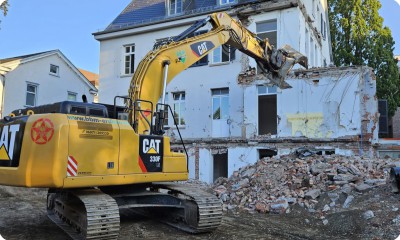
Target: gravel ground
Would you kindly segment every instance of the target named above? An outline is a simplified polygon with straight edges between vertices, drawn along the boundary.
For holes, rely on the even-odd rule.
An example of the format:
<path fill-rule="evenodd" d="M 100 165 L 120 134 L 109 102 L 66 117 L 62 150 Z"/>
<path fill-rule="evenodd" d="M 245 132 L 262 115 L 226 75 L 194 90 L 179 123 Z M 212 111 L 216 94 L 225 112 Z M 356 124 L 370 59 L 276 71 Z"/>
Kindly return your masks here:
<path fill-rule="evenodd" d="M 334 211 L 322 214 L 318 212 L 311 213 L 298 205 L 291 205 L 289 214 L 269 214 L 238 212 L 225 212 L 223 217 L 222 224 L 216 231 L 207 234 L 193 235 L 182 232 L 151 219 L 132 214 L 128 211 L 121 211 L 121 226 L 120 239 L 164 239 L 169 240 L 184 239 L 396 239 L 400 234 L 400 196 L 391 193 L 389 185 L 384 185 L 356 195 L 349 208 L 338 208 Z M 69 239 L 68 235 L 64 233 L 46 217 L 46 190 L 40 189 L 29 189 L 0 186 L 0 233 L 3 238 L 8 240 L 33 239 L 41 239 L 58 240 Z M 322 195 L 319 201 L 323 202 L 326 196 Z M 373 217 L 365 213 L 372 210 Z M 342 195 L 340 201 L 344 202 L 346 197 Z"/>

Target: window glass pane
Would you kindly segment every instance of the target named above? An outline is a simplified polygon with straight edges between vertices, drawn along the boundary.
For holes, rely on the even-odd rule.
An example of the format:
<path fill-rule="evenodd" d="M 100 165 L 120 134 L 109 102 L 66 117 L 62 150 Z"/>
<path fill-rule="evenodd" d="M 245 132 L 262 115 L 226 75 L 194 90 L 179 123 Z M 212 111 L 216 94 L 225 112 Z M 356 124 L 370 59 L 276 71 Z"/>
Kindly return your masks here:
<path fill-rule="evenodd" d="M 214 120 L 219 119 L 221 119 L 221 115 L 220 100 L 218 97 L 213 97 L 213 118 Z"/>
<path fill-rule="evenodd" d="M 266 22 L 258 23 L 256 25 L 256 29 L 257 33 L 261 32 L 276 31 L 277 29 L 277 20 L 271 20 Z"/>
<path fill-rule="evenodd" d="M 229 89 L 227 88 L 223 89 L 220 89 L 220 93 L 223 94 L 227 95 L 228 93 L 229 95 Z"/>
<path fill-rule="evenodd" d="M 128 53 L 130 52 L 130 46 L 126 46 L 128 47 L 125 47 L 125 52 Z"/>
<path fill-rule="evenodd" d="M 51 64 L 50 67 L 50 72 L 56 74 L 58 73 L 58 66 L 54 65 Z"/>
<path fill-rule="evenodd" d="M 32 85 L 27 85 L 27 91 L 30 92 L 35 93 L 36 91 L 36 87 Z"/>
<path fill-rule="evenodd" d="M 229 45 L 222 45 L 222 62 L 228 62 L 230 60 L 229 57 L 229 47 L 230 49 Z"/>
<path fill-rule="evenodd" d="M 277 93 L 277 87 L 275 86 L 271 86 L 273 87 L 268 87 L 268 93 L 273 94 L 273 93 Z"/>
<path fill-rule="evenodd" d="M 213 52 L 213 63 L 217 63 L 221 62 L 221 47 L 216 48 Z"/>
<path fill-rule="evenodd" d="M 89 115 L 94 116 L 98 116 L 103 117 L 104 115 L 104 113 L 102 109 L 89 109 Z"/>
<path fill-rule="evenodd" d="M 185 100 L 185 93 L 181 93 L 180 96 L 181 94 L 181 100 Z"/>
<path fill-rule="evenodd" d="M 68 93 L 68 100 L 71 101 L 76 101 L 76 94 L 70 93 Z"/>
<path fill-rule="evenodd" d="M 86 115 L 86 108 L 75 106 L 71 106 L 70 113 L 73 114 Z"/>
<path fill-rule="evenodd" d="M 257 86 L 258 90 L 258 94 L 266 94 L 266 86 Z"/>
<path fill-rule="evenodd" d="M 175 103 L 174 106 L 174 114 L 176 123 L 179 124 L 179 120 L 178 122 L 179 118 L 179 103 Z"/>
<path fill-rule="evenodd" d="M 258 37 L 262 39 L 266 39 L 267 38 L 269 39 L 269 43 L 272 45 L 276 46 L 277 44 L 277 32 L 275 31 L 273 32 L 263 33 L 257 34 Z"/>
<path fill-rule="evenodd" d="M 131 58 L 130 67 L 130 73 L 132 74 L 134 71 L 134 55 L 131 55 L 130 58 Z"/>
<path fill-rule="evenodd" d="M 185 111 L 185 104 L 186 103 L 182 102 L 180 108 L 180 125 L 185 125 L 184 113 Z"/>
<path fill-rule="evenodd" d="M 26 100 L 26 105 L 30 106 L 34 106 L 35 104 L 35 94 L 29 93 L 27 93 Z"/>
<path fill-rule="evenodd" d="M 180 13 L 182 12 L 182 0 L 177 0 L 177 11 L 175 12 Z"/>
<path fill-rule="evenodd" d="M 223 96 L 221 100 L 221 118 L 224 119 L 228 119 L 229 113 L 229 97 L 227 96 Z"/>

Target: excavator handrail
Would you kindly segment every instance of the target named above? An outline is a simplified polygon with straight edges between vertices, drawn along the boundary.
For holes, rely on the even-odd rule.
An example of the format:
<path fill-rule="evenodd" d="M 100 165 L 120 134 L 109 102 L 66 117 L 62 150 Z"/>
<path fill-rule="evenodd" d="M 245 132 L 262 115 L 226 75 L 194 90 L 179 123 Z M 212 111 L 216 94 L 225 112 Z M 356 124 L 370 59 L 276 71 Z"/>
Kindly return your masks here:
<path fill-rule="evenodd" d="M 156 110 L 158 113 L 158 106 L 167 106 L 174 122 L 174 124 L 178 133 L 180 140 L 185 152 L 187 164 L 187 170 L 189 170 L 189 158 L 187 150 L 185 145 L 181 134 L 179 129 L 178 124 L 176 121 L 175 116 L 171 107 L 169 104 L 158 103 L 156 106 Z M 161 122 L 157 124 L 161 124 L 162 121 L 159 121 Z"/>

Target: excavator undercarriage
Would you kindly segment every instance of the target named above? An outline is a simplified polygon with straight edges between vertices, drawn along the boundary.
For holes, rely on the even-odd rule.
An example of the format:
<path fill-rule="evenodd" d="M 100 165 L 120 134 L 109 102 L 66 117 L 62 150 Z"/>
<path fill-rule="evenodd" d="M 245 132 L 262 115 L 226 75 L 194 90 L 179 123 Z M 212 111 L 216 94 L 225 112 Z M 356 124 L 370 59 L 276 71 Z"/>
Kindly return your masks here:
<path fill-rule="evenodd" d="M 160 221 L 186 232 L 193 233 L 199 233 L 213 231 L 219 226 L 222 218 L 222 210 L 220 200 L 213 195 L 204 191 L 194 188 L 190 188 L 182 184 L 160 184 L 155 183 L 143 185 L 132 185 L 112 187 L 94 188 L 71 190 L 49 190 L 47 201 L 47 210 L 49 218 L 74 239 L 118 239 L 120 225 L 119 212 L 120 209 L 128 209 L 134 213 L 143 215 Z"/>

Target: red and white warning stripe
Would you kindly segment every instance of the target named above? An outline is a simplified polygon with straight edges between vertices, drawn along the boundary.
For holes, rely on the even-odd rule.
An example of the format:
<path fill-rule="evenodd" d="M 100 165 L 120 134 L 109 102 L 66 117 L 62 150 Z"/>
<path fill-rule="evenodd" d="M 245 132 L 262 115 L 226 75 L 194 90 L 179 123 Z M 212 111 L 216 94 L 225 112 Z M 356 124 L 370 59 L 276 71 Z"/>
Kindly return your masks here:
<path fill-rule="evenodd" d="M 70 157 L 69 155 L 68 160 L 67 175 L 68 177 L 73 176 L 77 176 L 78 163 L 71 155 Z"/>

